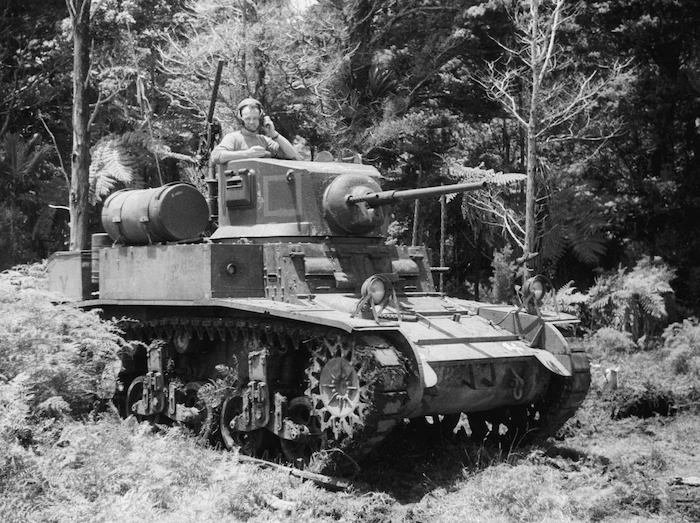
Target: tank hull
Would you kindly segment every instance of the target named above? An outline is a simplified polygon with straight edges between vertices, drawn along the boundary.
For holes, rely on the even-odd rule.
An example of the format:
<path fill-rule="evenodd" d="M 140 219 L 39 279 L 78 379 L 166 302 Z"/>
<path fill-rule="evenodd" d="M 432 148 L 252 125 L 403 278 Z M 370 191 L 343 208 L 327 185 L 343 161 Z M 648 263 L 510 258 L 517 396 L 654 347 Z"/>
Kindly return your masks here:
<path fill-rule="evenodd" d="M 218 183 L 218 228 L 212 237 L 183 241 L 194 229 L 161 238 L 155 222 L 189 227 L 186 208 L 180 216 L 175 206 L 151 210 L 146 204 L 161 195 L 188 202 L 188 195 L 170 190 L 116 194 L 106 213 L 115 245 L 95 245 L 92 253 L 55 256 L 49 264 L 51 289 L 78 300 L 79 307 L 99 309 L 102 315 L 118 322 L 132 343 L 115 365 L 106 367 L 102 382 L 123 415 L 156 422 L 177 422 L 248 455 L 283 457 L 294 464 L 330 459 L 316 470 L 334 471 L 346 457 L 352 465 L 366 456 L 397 424 L 429 417 L 453 429 L 460 423 L 475 441 L 510 439 L 509 446 L 526 436 L 550 436 L 558 430 L 583 402 L 590 383 L 589 359 L 567 335 L 576 318 L 564 315 L 549 316 L 531 308 L 504 307 L 451 298 L 436 292 L 428 249 L 384 244 L 381 206 L 391 199 L 432 194 L 432 189 L 386 194 L 378 190 L 379 172 L 368 166 L 251 159 L 221 167 Z M 195 197 L 190 207 L 203 209 L 207 203 Z M 461 184 L 453 191 L 472 190 L 474 184 Z"/>
<path fill-rule="evenodd" d="M 397 420 L 426 416 L 489 411 L 501 408 L 530 405 L 545 396 L 554 375 L 564 379 L 572 376 L 571 354 L 566 350 L 557 355 L 546 350 L 534 348 L 522 337 L 491 324 L 479 315 L 479 311 L 466 307 L 449 316 L 439 315 L 434 310 L 422 309 L 422 313 L 429 315 L 430 321 L 419 322 L 415 318 L 402 318 L 402 322 L 387 320 L 379 325 L 373 321 L 360 318 L 349 318 L 344 312 L 322 305 L 316 300 L 294 304 L 264 299 L 232 299 L 173 300 L 152 301 L 103 299 L 83 302 L 81 306 L 100 308 L 105 316 L 117 318 L 126 317 L 134 319 L 142 337 L 171 340 L 181 325 L 189 324 L 196 338 L 213 341 L 236 337 L 234 325 L 243 322 L 291 330 L 311 326 L 322 329 L 325 334 L 336 332 L 354 336 L 375 336 L 392 345 L 405 359 L 412 373 L 406 387 L 407 395 L 399 407 L 392 405 L 386 413 Z M 429 296 L 413 296 L 411 301 L 414 307 L 424 299 L 431 306 L 443 302 L 443 298 L 436 294 Z M 555 327 L 544 326 L 556 333 Z M 581 365 L 587 368 L 587 359 Z"/>

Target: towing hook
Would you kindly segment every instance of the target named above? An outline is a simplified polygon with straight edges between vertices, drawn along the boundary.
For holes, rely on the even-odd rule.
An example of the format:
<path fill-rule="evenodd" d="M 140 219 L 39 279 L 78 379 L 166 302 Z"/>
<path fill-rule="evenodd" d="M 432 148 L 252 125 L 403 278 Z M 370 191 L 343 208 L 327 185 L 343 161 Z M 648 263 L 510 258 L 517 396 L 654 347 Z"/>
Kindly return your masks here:
<path fill-rule="evenodd" d="M 517 372 L 511 369 L 513 375 L 513 379 L 510 380 L 509 385 L 511 387 L 512 391 L 513 398 L 517 401 L 523 398 L 524 383 L 525 383 L 524 379 L 517 374 Z"/>

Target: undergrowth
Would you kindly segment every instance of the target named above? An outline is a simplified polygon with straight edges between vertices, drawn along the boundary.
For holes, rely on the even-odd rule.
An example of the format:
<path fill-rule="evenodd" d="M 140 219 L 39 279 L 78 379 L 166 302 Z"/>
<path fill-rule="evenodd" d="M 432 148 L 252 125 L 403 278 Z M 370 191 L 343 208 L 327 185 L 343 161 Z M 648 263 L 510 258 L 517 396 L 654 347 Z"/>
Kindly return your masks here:
<path fill-rule="evenodd" d="M 107 363 L 114 361 L 124 342 L 115 326 L 100 319 L 96 311 L 82 311 L 69 304 L 54 303 L 55 297 L 46 291 L 42 265 L 18 267 L 0 274 L 0 317 L 4 318 L 0 325 L 0 373 L 4 382 L 9 382 L 21 376 L 20 380 L 32 394 L 25 399 L 31 416 L 38 417 L 69 414 L 75 417 L 83 416 L 93 409 L 97 400 L 101 373 Z"/>
<path fill-rule="evenodd" d="M 404 425 L 370 456 L 349 492 L 332 493 L 282 472 L 259 468 L 238 460 L 238 453 L 211 449 L 179 427 L 150 426 L 132 419 L 120 420 L 100 402 L 98 393 L 101 370 L 124 346 L 118 331 L 95 314 L 56 302 L 43 288 L 43 267 L 31 265 L 0 274 L 0 482 L 0 522 L 174 522 L 265 521 L 350 522 L 575 521 L 666 520 L 683 518 L 661 478 L 684 464 L 676 453 L 698 446 L 698 404 L 697 364 L 700 329 L 697 318 L 669 327 L 655 345 L 636 343 L 607 329 L 587 339 L 594 365 L 592 389 L 585 403 L 560 434 L 543 446 L 503 448 L 471 444 L 462 430 L 453 435 L 425 438 Z M 607 390 L 603 372 L 610 367 L 618 370 L 618 390 Z M 659 407 L 644 419 L 641 407 L 651 405 Z M 211 393 L 221 393 L 213 381 Z"/>

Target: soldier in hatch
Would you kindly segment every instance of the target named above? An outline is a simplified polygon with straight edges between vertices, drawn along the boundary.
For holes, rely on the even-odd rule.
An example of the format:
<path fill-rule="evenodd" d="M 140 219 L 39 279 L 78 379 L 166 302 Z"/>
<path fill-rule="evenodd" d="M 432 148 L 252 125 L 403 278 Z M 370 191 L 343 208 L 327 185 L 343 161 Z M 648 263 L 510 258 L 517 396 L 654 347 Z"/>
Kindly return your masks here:
<path fill-rule="evenodd" d="M 252 158 L 266 158 L 297 159 L 296 151 L 290 142 L 276 130 L 271 118 L 266 115 L 260 102 L 252 98 L 246 98 L 238 104 L 236 115 L 241 126 L 240 130 L 227 134 L 211 153 L 211 162 L 215 164 L 224 164 L 233 160 Z"/>

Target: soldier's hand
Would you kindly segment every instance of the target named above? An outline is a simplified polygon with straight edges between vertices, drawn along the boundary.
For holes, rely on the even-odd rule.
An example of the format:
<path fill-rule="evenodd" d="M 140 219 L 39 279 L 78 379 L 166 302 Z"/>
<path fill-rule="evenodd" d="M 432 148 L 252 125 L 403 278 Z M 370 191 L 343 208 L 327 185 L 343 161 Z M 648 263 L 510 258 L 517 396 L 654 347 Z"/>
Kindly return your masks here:
<path fill-rule="evenodd" d="M 263 120 L 262 129 L 266 136 L 271 137 L 275 136 L 278 134 L 275 128 L 274 124 L 269 116 L 265 116 Z"/>
<path fill-rule="evenodd" d="M 258 158 L 262 158 L 271 157 L 271 153 L 265 148 L 261 146 L 257 145 L 250 148 L 249 147 L 249 152 L 251 155 L 251 157 Z"/>

